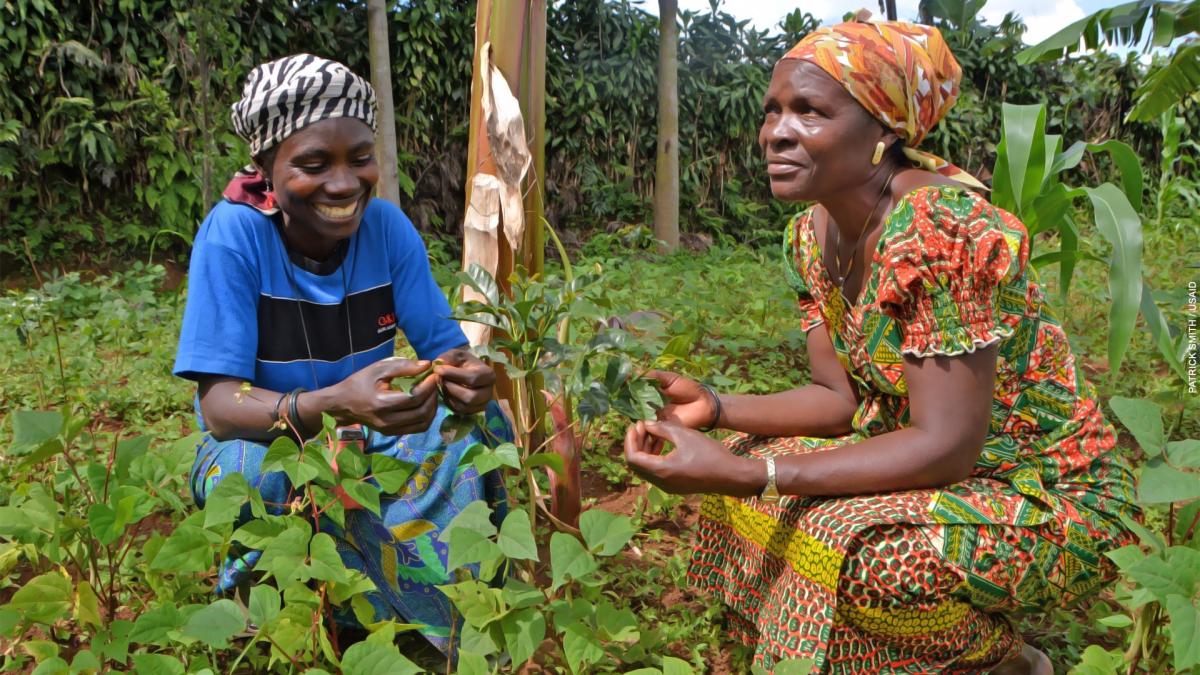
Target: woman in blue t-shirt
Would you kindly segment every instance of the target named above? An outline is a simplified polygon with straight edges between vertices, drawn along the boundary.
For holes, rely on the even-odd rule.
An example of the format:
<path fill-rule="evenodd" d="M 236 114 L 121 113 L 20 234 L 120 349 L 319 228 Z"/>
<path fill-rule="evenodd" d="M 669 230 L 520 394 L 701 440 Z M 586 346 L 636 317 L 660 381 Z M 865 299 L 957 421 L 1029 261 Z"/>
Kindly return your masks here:
<path fill-rule="evenodd" d="M 444 652 L 450 650 L 453 619 L 447 599 L 433 586 L 451 581 L 441 530 L 469 503 L 482 498 L 503 510 L 503 489 L 495 472 L 481 477 L 473 467 L 458 467 L 465 448 L 488 437 L 508 438 L 510 431 L 492 400 L 493 370 L 471 353 L 444 296 L 431 277 L 425 247 L 411 223 L 396 205 L 371 197 L 380 173 L 374 156 L 375 96 L 370 84 L 336 62 L 301 53 L 254 68 L 232 113 L 235 129 L 249 144 L 254 164 L 238 172 L 196 236 L 189 274 L 189 291 L 174 373 L 197 383 L 200 421 L 209 433 L 198 449 L 190 483 L 198 505 L 225 476 L 239 472 L 261 492 L 269 510 L 280 514 L 295 495 L 284 473 L 260 471 L 270 441 L 281 434 L 311 438 L 320 428 L 323 413 L 362 432 L 364 450 L 420 465 L 408 486 L 396 495 L 382 495 L 380 517 L 364 509 L 348 510 L 344 528 L 324 522 L 347 566 L 364 572 L 378 589 L 369 596 L 378 618 L 423 624 L 422 633 Z M 220 571 L 219 593 L 251 584 L 260 550 L 233 550 Z M 438 430 L 448 414 L 485 412 L 488 430 L 477 429 L 447 446 Z M 390 380 L 425 372 L 434 358 L 442 361 L 411 391 L 393 391 Z M 397 330 L 402 331 L 420 360 L 397 359 L 392 353 Z"/>

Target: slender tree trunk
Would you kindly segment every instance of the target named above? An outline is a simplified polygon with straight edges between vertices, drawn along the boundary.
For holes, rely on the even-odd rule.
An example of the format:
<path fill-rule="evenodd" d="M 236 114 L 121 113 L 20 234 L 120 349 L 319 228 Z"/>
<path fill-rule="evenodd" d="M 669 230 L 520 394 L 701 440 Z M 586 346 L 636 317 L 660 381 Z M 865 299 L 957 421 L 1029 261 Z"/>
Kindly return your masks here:
<path fill-rule="evenodd" d="M 660 36 L 658 62 L 658 111 L 657 152 L 654 192 L 654 233 L 665 251 L 675 251 L 679 245 L 679 168 L 677 54 L 678 33 L 677 22 L 677 0 L 659 0 L 660 16 Z"/>
<path fill-rule="evenodd" d="M 483 106 L 484 73 L 480 71 L 480 55 L 486 43 L 491 45 L 490 61 L 500 72 L 520 107 L 526 140 L 532 161 L 522 183 L 524 231 L 515 251 L 503 235 L 504 223 L 500 223 L 501 234 L 496 242 L 498 267 L 494 276 L 503 292 L 511 296 L 508 279 L 517 264 L 523 265 L 531 275 L 541 274 L 544 267 L 545 76 L 547 0 L 477 0 L 475 43 L 466 181 L 466 206 L 470 213 L 477 174 L 501 174 L 490 146 Z M 541 392 L 545 385 L 540 374 L 531 374 L 519 384 L 508 378 L 502 368 L 498 368 L 497 397 L 508 401 L 513 411 L 524 416 L 517 424 L 529 432 L 529 451 L 542 447 L 547 416 L 547 402 Z M 464 250 L 464 263 L 471 253 Z"/>
<path fill-rule="evenodd" d="M 391 72 L 387 9 L 385 0 L 367 0 L 368 18 L 369 52 L 371 68 L 371 79 L 378 101 L 378 131 L 376 137 L 376 154 L 380 169 L 380 180 L 377 186 L 377 195 L 399 206 L 400 198 L 394 104 L 391 82 Z"/>

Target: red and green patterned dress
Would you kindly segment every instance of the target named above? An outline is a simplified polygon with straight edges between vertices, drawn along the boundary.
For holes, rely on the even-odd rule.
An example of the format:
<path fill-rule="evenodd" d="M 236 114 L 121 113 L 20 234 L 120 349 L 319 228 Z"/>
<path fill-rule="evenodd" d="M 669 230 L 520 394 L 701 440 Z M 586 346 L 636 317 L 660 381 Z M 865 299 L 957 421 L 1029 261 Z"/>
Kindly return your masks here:
<path fill-rule="evenodd" d="M 1130 469 L 1115 450 L 1115 439 L 1028 262 L 1029 244 L 1026 228 L 1013 216 L 963 188 L 933 186 L 907 193 L 887 218 L 860 301 L 851 307 L 825 272 L 809 210 L 788 226 L 785 248 L 789 281 L 798 295 L 804 330 L 824 328 L 862 397 L 850 435 L 842 438 L 767 438 L 736 434 L 727 443 L 738 454 L 764 457 L 817 452 L 905 427 L 910 422 L 903 356 L 958 355 L 997 343 L 998 363 L 989 434 L 970 478 L 945 488 L 841 498 L 784 497 L 778 504 L 719 496 L 705 497 L 690 574 L 693 584 L 726 602 L 731 629 L 755 650 L 755 662 L 768 667 L 784 658 L 814 658 L 819 673 L 982 673 L 1022 647 L 1010 617 L 1067 602 L 1097 589 L 1113 577 L 1104 553 L 1133 541 L 1121 517 L 1136 517 Z"/>

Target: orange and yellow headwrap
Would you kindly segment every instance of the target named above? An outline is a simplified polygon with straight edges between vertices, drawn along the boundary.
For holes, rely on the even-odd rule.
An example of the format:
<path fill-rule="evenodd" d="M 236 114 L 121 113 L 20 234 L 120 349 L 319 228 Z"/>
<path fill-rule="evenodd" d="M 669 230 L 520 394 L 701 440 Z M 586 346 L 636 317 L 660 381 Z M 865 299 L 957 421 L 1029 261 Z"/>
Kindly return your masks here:
<path fill-rule="evenodd" d="M 870 113 L 902 138 L 905 155 L 921 166 L 972 187 L 987 189 L 968 173 L 939 157 L 915 148 L 953 105 L 958 95 L 961 68 L 936 28 L 901 21 L 853 21 L 816 29 L 787 52 L 781 60 L 795 59 L 808 61 L 818 66 L 836 80 Z"/>

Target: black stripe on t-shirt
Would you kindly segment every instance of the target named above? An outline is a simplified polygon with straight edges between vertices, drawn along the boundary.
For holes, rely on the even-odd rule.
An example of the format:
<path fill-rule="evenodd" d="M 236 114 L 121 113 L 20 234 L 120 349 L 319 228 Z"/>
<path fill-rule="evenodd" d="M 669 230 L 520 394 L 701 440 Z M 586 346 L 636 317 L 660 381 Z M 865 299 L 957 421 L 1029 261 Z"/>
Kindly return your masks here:
<path fill-rule="evenodd" d="M 311 359 L 333 362 L 394 340 L 397 328 L 391 283 L 351 294 L 340 304 L 322 304 L 309 301 L 260 295 L 258 307 L 258 359 L 262 361 L 287 362 Z"/>

